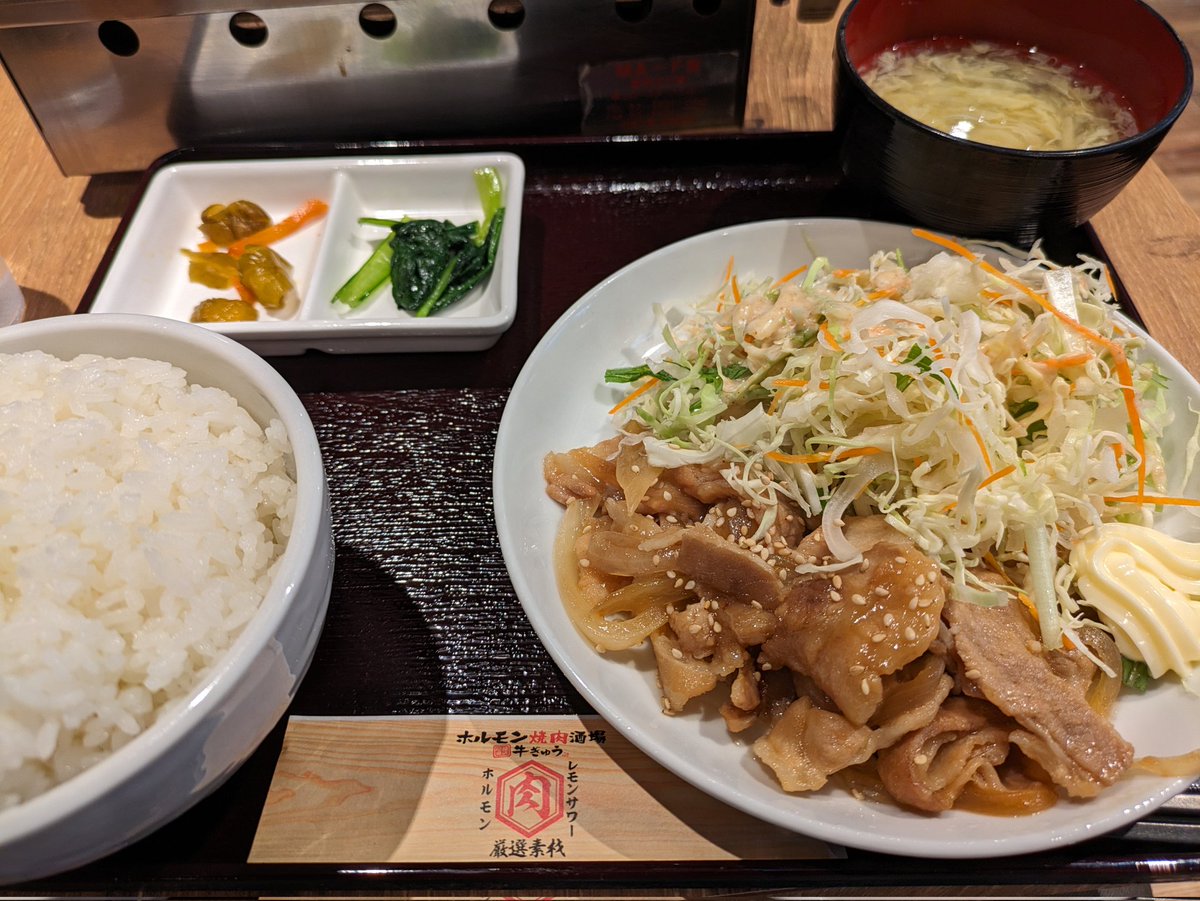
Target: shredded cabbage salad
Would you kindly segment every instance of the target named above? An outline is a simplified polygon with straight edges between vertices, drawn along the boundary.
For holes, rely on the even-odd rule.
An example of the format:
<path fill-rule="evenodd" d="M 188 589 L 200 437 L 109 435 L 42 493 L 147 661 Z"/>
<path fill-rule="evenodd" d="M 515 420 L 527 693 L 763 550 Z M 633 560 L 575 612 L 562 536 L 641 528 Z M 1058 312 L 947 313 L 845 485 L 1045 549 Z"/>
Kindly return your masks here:
<path fill-rule="evenodd" d="M 843 516 L 879 514 L 939 563 L 961 600 L 994 605 L 1016 595 L 1036 614 L 1045 647 L 1061 647 L 1087 619 L 1072 588 L 1074 576 L 1065 554 L 1077 536 L 1092 525 L 1116 519 L 1151 524 L 1155 505 L 1186 500 L 1162 496 L 1166 481 L 1159 440 L 1169 420 L 1164 379 L 1152 362 L 1131 358 L 1142 339 L 1121 327 L 1111 314 L 1114 293 L 1103 263 L 1084 257 L 1075 267 L 1059 268 L 1035 248 L 1025 260 L 990 264 L 954 242 L 918 232 L 948 249 L 909 269 L 898 251 L 874 253 L 865 269 L 840 269 L 824 257 L 779 279 L 736 273 L 731 259 L 722 285 L 682 317 L 663 314 L 662 347 L 642 365 L 608 371 L 606 380 L 639 385 L 612 410 L 626 441 L 642 443 L 651 465 L 715 464 L 731 484 L 764 509 L 757 540 L 770 528 L 782 504 L 818 520 L 834 560 L 808 564 L 808 571 L 834 571 L 862 560 L 842 533 Z"/>

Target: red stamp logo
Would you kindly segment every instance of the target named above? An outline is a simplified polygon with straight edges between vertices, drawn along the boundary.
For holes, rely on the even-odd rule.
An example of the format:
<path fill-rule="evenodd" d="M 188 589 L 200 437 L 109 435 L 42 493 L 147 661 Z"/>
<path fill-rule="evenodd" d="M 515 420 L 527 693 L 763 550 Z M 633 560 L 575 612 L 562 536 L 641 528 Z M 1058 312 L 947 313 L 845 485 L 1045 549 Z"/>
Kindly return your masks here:
<path fill-rule="evenodd" d="M 564 817 L 564 777 L 538 762 L 528 762 L 500 775 L 497 780 L 497 791 L 496 818 L 524 836 L 530 837 Z"/>

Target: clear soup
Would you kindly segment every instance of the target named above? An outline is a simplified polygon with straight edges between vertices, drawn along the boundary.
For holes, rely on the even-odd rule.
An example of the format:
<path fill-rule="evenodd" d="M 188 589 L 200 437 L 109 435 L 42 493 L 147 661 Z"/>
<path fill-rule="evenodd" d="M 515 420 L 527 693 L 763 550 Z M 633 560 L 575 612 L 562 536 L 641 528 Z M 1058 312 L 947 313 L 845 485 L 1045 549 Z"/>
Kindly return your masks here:
<path fill-rule="evenodd" d="M 1116 142 L 1137 133 L 1137 124 L 1127 104 L 1092 71 L 1032 47 L 1008 46 L 986 41 L 931 39 L 901 43 L 878 54 L 859 72 L 866 82 L 882 99 L 916 120 L 953 136 L 980 143 L 1015 149 L 1042 151 L 1077 150 Z"/>

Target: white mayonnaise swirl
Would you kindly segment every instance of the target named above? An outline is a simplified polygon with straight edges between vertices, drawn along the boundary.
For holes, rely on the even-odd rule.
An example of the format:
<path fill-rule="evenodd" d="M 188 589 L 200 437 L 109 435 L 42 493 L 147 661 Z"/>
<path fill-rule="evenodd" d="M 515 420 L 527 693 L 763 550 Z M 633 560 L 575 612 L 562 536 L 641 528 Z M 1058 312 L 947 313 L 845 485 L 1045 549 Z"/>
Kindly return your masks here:
<path fill-rule="evenodd" d="M 1172 670 L 1192 692 L 1200 694 L 1200 545 L 1177 539 L 1148 527 L 1112 521 L 1096 527 L 1075 542 L 1070 556 L 1083 600 L 1097 611 L 1102 621 L 1111 628 L 1119 651 L 1130 659 L 1144 661 L 1155 679 Z"/>

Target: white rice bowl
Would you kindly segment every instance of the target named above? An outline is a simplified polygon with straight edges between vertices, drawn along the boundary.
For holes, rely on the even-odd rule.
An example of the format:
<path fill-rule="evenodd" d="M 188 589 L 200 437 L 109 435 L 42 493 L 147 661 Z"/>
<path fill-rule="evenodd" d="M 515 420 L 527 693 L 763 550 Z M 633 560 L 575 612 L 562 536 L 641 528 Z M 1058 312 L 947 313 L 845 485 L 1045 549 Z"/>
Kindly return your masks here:
<path fill-rule="evenodd" d="M 218 786 L 255 749 L 283 713 L 312 657 L 328 601 L 333 559 L 328 497 L 314 430 L 298 397 L 271 367 L 246 348 L 197 326 L 143 315 L 64 316 L 0 330 L 0 883 L 32 879 L 85 863 L 129 843 L 177 815 Z"/>

